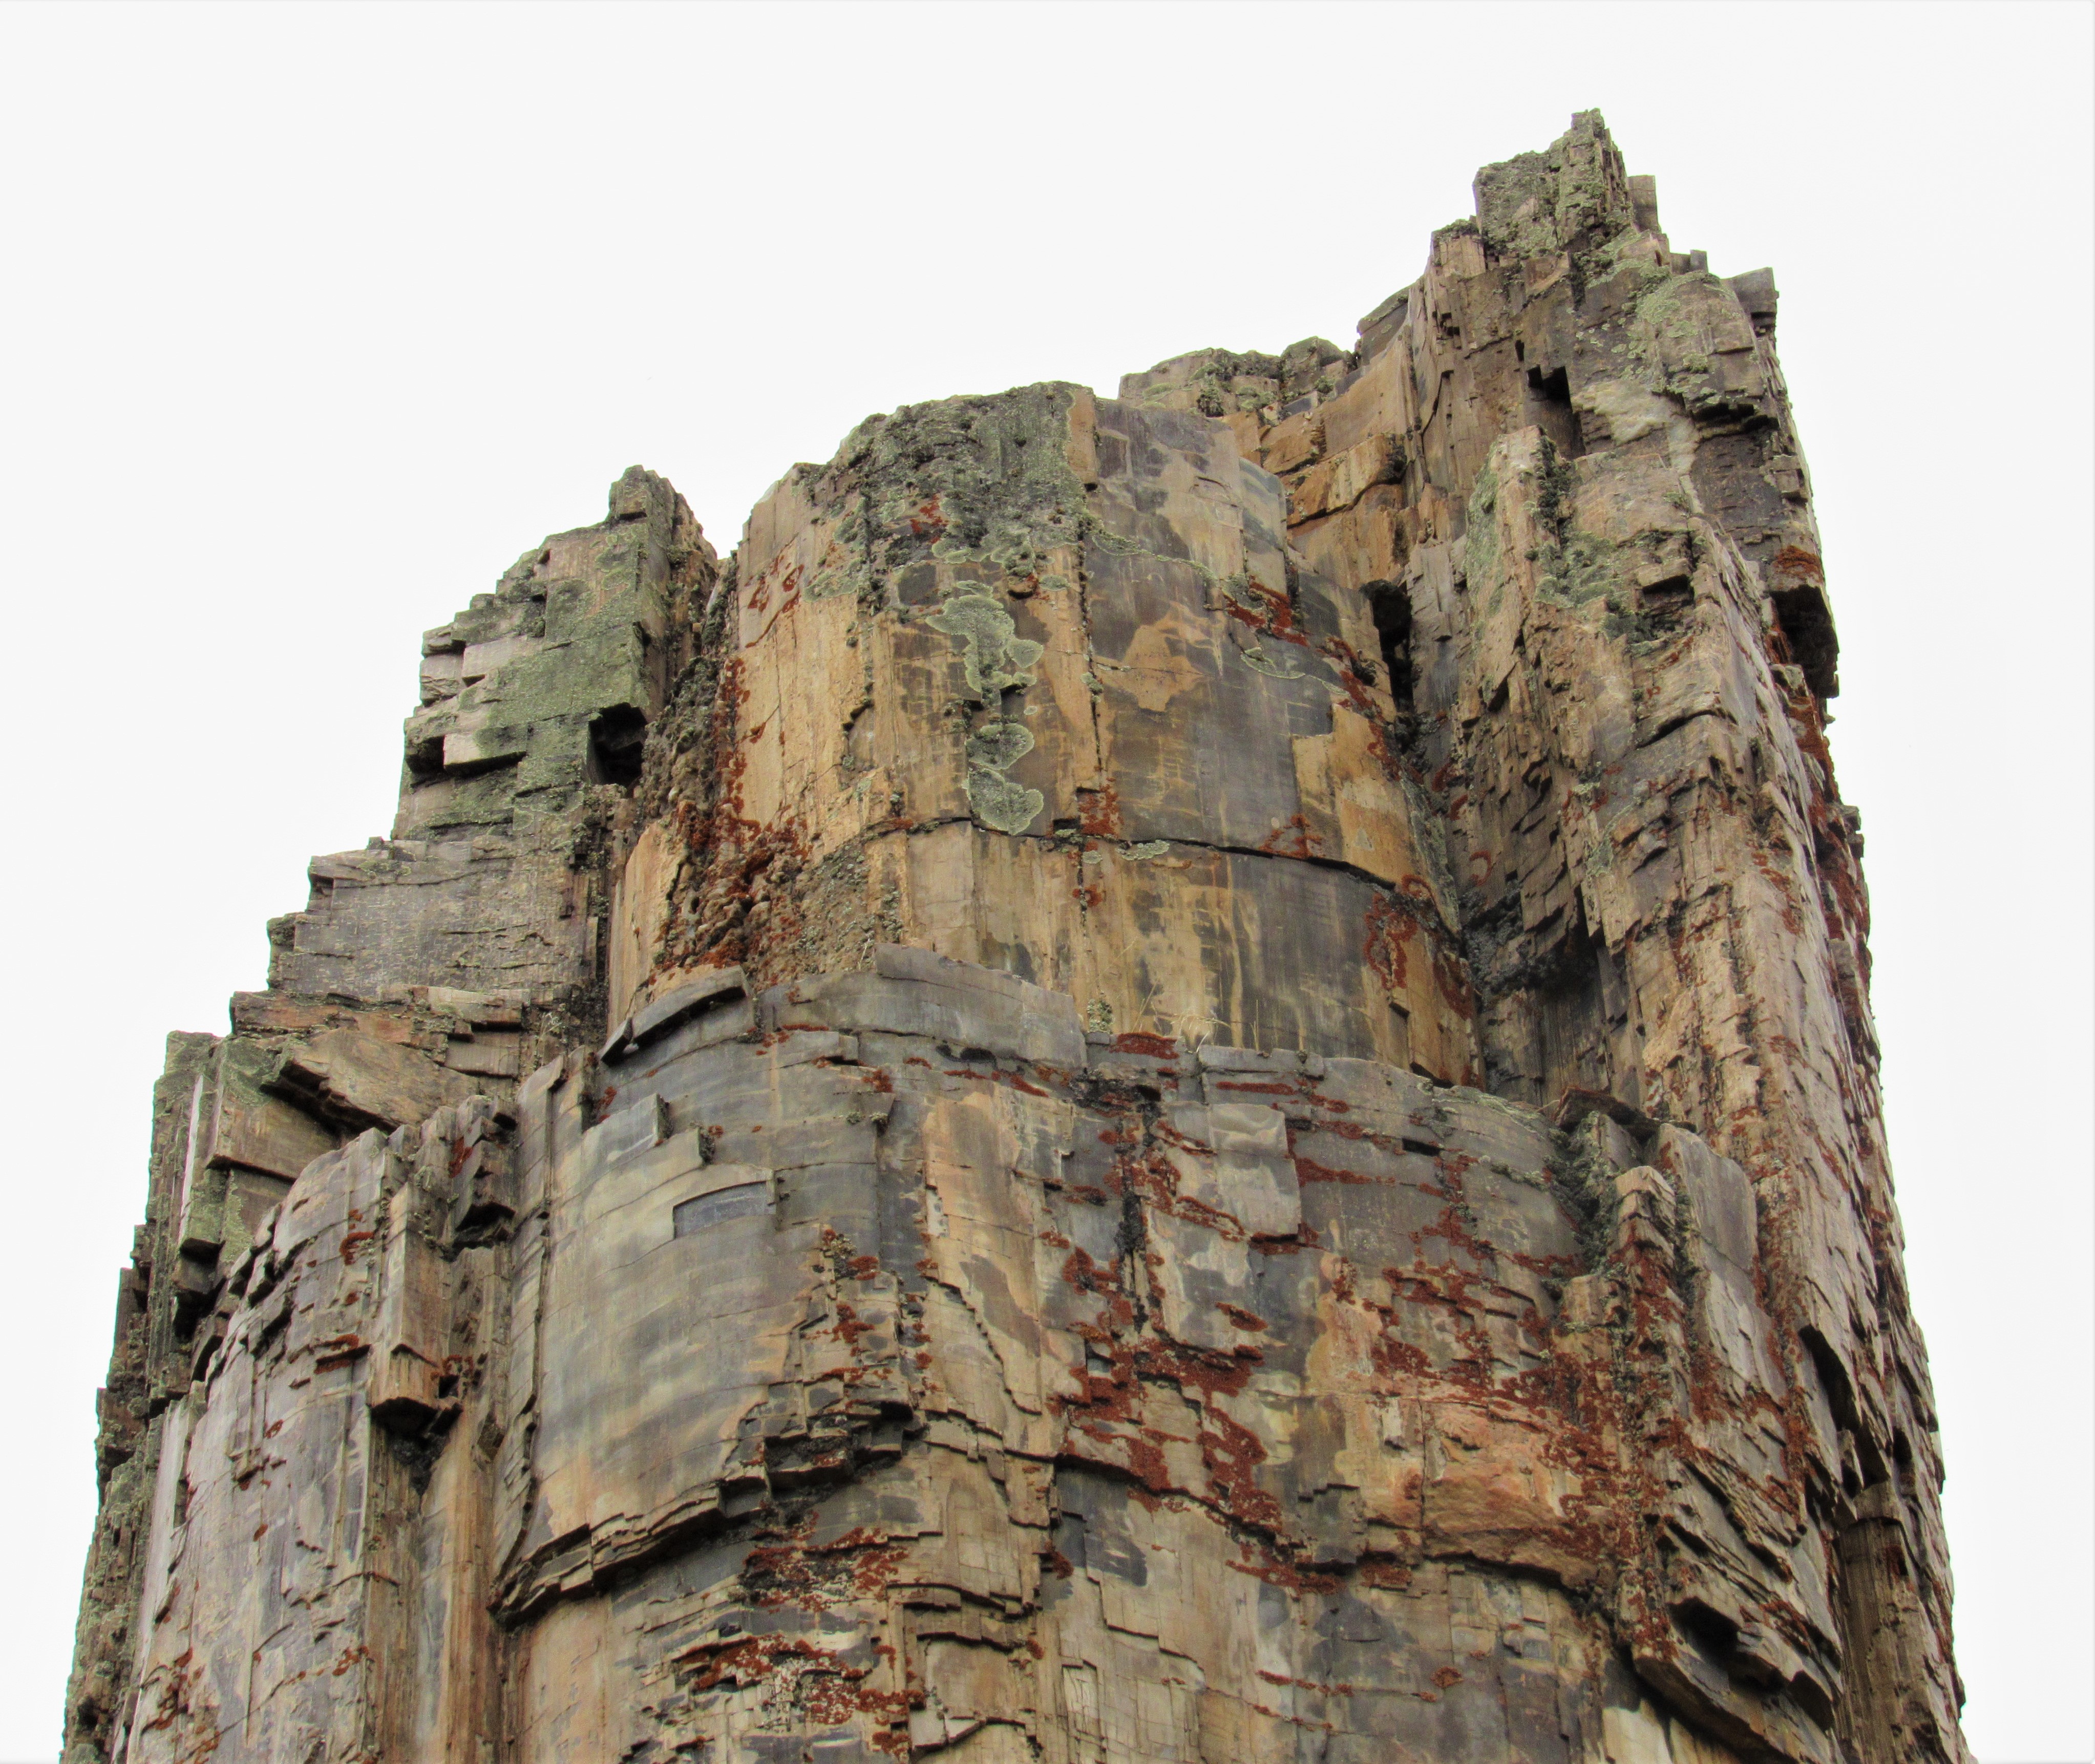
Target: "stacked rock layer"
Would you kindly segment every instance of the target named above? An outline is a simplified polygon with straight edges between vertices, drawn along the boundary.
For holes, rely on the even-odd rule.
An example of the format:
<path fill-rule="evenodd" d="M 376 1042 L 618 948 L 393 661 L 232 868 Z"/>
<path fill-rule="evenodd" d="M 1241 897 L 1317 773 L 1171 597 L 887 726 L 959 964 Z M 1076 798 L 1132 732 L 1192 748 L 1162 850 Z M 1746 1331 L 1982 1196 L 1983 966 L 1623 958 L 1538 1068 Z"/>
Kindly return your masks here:
<path fill-rule="evenodd" d="M 68 1760 L 953 1760 L 963 1762 L 1962 1761 L 1934 1413 L 1906 1290 L 1878 1099 L 1857 814 L 1838 799 L 1823 731 L 1836 654 L 1803 466 L 1775 354 L 1772 277 L 1718 278 L 1659 232 L 1655 200 L 1590 114 L 1553 147 L 1480 173 L 1476 216 L 1436 234 L 1426 275 L 1364 320 L 1357 347 L 1191 354 L 1125 380 L 1116 400 L 1062 384 L 905 408 L 774 486 L 723 565 L 669 486 L 636 468 L 599 525 L 551 538 L 426 641 L 394 836 L 313 864 L 310 905 L 274 925 L 269 990 L 234 997 L 229 1035 L 172 1037 L 98 1444 L 102 1491 L 68 1708 Z"/>

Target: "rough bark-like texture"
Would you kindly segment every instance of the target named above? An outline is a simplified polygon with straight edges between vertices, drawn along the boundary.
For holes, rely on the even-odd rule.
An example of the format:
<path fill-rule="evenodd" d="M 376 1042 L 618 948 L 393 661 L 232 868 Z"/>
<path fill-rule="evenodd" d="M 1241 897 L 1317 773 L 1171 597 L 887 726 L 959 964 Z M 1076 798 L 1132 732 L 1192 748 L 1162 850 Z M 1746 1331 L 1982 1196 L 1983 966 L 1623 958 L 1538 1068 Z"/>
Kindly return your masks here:
<path fill-rule="evenodd" d="M 777 485 L 722 567 L 668 485 L 629 472 L 603 525 L 550 538 L 425 645 L 394 837 L 315 864 L 310 906 L 274 926 L 271 990 L 235 997 L 229 1037 L 173 1036 L 156 1106 L 148 1216 L 122 1283 L 68 1735 L 68 1761 L 233 1759 L 1207 1761 L 1963 1761 L 1926 1357 L 1908 1307 L 1876 1090 L 1858 818 L 1837 797 L 1823 730 L 1836 651 L 1765 272 L 1721 281 L 1659 233 L 1655 201 L 1589 114 L 1553 147 L 1480 174 L 1477 216 L 1436 234 L 1426 276 L 1364 320 L 1357 348 L 1189 355 L 1125 381 L 1115 401 L 1058 384 L 904 409 Z"/>

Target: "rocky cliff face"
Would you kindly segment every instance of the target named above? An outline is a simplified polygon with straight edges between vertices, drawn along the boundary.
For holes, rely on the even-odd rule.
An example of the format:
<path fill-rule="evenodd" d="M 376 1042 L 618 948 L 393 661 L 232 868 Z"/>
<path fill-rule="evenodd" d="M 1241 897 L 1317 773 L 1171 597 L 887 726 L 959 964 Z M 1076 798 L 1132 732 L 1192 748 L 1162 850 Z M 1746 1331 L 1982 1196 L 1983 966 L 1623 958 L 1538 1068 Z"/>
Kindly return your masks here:
<path fill-rule="evenodd" d="M 1357 347 L 1191 354 L 1125 380 L 1115 400 L 1059 384 L 903 409 L 779 481 L 722 565 L 669 486 L 635 468 L 599 526 L 551 538 L 425 642 L 394 835 L 314 864 L 308 908 L 274 923 L 270 990 L 234 997 L 228 1036 L 176 1035 L 157 1095 L 148 1213 L 121 1285 L 68 1737 L 68 1759 L 1115 1760 L 1962 1761 L 1926 1357 L 1908 1308 L 1876 1086 L 1857 814 L 1839 800 L 1823 731 L 1836 647 L 1766 272 L 1723 281 L 1660 232 L 1655 200 L 1589 114 L 1553 147 L 1480 173 L 1476 216 L 1436 234 L 1425 275 L 1364 320 Z"/>

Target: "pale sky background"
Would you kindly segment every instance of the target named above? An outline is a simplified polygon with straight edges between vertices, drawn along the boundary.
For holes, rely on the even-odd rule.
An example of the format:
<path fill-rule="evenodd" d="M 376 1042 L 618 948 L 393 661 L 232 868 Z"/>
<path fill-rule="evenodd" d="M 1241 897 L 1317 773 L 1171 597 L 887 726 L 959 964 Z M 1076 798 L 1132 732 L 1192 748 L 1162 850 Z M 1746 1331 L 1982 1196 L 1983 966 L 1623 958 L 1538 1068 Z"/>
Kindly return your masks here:
<path fill-rule="evenodd" d="M 226 995 L 264 982 L 264 919 L 304 904 L 304 860 L 387 830 L 421 629 L 443 621 L 543 533 L 602 518 L 608 483 L 636 461 L 669 474 L 725 552 L 753 499 L 795 460 L 821 460 L 869 412 L 1056 377 L 1094 385 L 1201 345 L 1274 349 L 1313 333 L 1351 345 L 1356 319 L 1420 272 L 1431 228 L 1470 212 L 1474 168 L 1549 142 L 1577 108 L 1601 107 L 1635 172 L 1655 174 L 1671 240 L 1727 274 L 1771 264 L 1783 292 L 1779 339 L 1814 474 L 1844 653 L 1834 743 L 1844 795 L 1864 810 L 1892 1135 L 1912 1280 L 1942 1415 L 1968 1733 L 1984 1764 L 2089 1758 L 2091 1726 L 2091 15 L 2086 5 L 1250 5 L 42 7 L 0 8 L 0 494 L 14 632 L 6 654 L 8 1173 L 0 1759 L 53 1759 L 92 1494 L 93 1394 L 106 1363 L 116 1278 L 143 1204 L 150 1092 L 169 1029 L 224 1030 Z"/>

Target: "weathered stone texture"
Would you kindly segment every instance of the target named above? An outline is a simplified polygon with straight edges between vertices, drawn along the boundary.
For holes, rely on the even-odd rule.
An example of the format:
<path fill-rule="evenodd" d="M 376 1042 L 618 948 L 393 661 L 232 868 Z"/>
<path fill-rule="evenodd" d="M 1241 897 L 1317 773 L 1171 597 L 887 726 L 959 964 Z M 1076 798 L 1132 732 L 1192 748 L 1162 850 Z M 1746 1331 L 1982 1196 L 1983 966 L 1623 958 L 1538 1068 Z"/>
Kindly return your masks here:
<path fill-rule="evenodd" d="M 234 998 L 229 1037 L 173 1036 L 156 1104 L 149 1213 L 120 1289 L 67 1758 L 1107 1761 L 1961 1761 L 1935 1421 L 1906 1290 L 1876 1087 L 1858 816 L 1838 800 L 1823 730 L 1836 648 L 1765 272 L 1721 281 L 1659 232 L 1656 196 L 1588 114 L 1556 146 L 1479 174 L 1476 217 L 1436 234 L 1426 275 L 1362 320 L 1357 347 L 1196 352 L 1125 379 L 1115 399 L 1058 384 L 901 410 L 774 486 L 721 567 L 667 484 L 629 472 L 603 525 L 551 538 L 425 644 L 394 836 L 315 864 L 308 909 L 275 923 L 270 991 Z"/>

